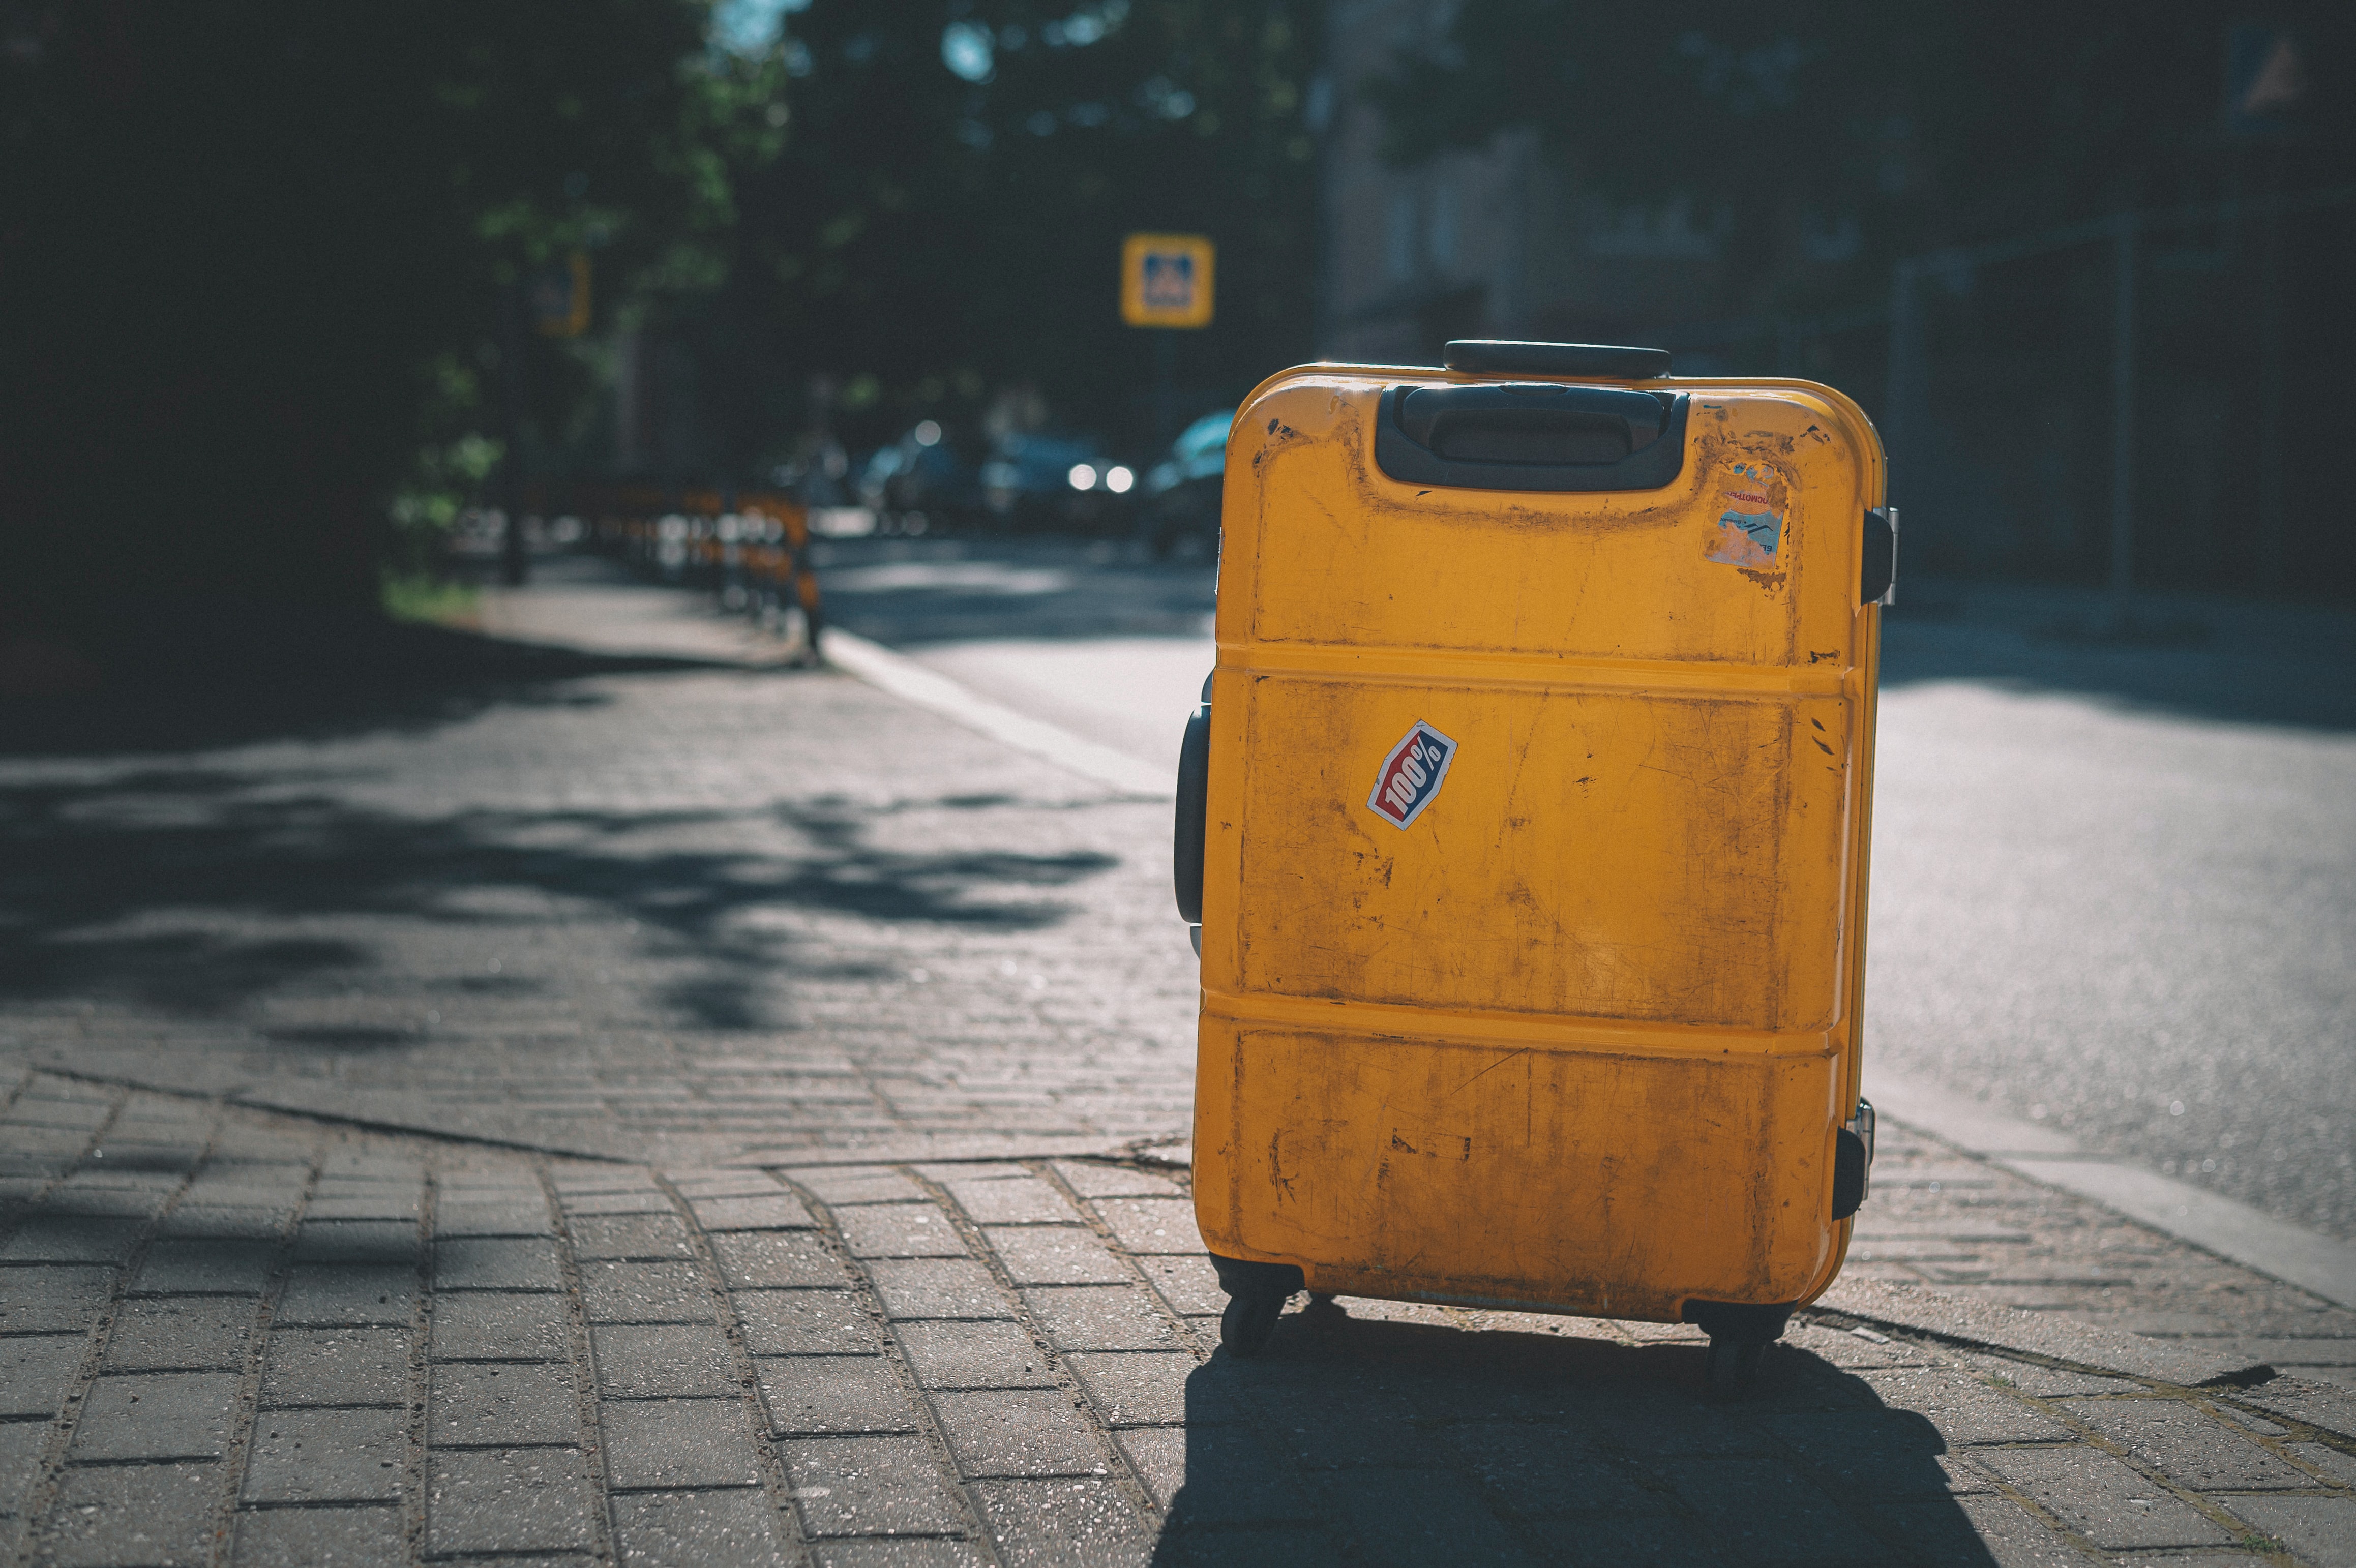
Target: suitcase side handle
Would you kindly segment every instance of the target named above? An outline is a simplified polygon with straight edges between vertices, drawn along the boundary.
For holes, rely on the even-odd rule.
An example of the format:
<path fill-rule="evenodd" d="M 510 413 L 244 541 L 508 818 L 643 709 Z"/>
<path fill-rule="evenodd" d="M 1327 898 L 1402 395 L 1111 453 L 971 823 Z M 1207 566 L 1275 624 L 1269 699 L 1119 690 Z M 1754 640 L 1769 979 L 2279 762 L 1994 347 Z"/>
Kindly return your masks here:
<path fill-rule="evenodd" d="M 1186 723 L 1178 766 L 1173 837 L 1173 885 L 1179 914 L 1190 925 L 1201 924 L 1207 829 L 1207 796 L 1212 677 L 1206 677 L 1198 706 L 1193 709 Z"/>
<path fill-rule="evenodd" d="M 1376 464 L 1391 479 L 1415 485 L 1501 490 L 1594 493 L 1662 488 L 1682 471 L 1688 396 L 1603 387 L 1538 383 L 1387 388 L 1376 410 Z"/>
<path fill-rule="evenodd" d="M 1480 375 L 1535 375 L 1635 380 L 1656 379 L 1668 375 L 1672 357 L 1668 350 L 1644 347 L 1507 340 L 1452 340 L 1446 344 L 1442 361 L 1449 369 Z"/>

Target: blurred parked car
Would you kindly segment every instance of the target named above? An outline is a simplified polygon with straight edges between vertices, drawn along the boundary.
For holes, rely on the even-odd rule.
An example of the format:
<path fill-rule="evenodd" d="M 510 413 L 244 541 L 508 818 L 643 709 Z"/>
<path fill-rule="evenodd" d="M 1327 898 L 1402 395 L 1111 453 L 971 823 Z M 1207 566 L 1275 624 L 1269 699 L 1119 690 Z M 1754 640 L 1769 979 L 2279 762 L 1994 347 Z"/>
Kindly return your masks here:
<path fill-rule="evenodd" d="M 977 470 L 956 452 L 937 421 L 925 420 L 871 456 L 861 475 L 858 485 L 862 503 L 882 515 L 900 517 L 920 514 L 935 523 L 968 519 L 981 509 L 982 495 Z"/>
<path fill-rule="evenodd" d="M 1232 409 L 1203 416 L 1182 432 L 1166 453 L 1144 475 L 1139 507 L 1139 532 L 1157 557 L 1197 551 L 1215 555 L 1218 544 L 1226 443 L 1236 411 Z"/>
<path fill-rule="evenodd" d="M 1135 482 L 1134 470 L 1109 458 L 1098 440 L 1085 435 L 1012 432 L 998 439 L 980 473 L 982 501 L 987 510 L 1005 525 L 1017 529 L 1103 531 L 1119 521 Z"/>

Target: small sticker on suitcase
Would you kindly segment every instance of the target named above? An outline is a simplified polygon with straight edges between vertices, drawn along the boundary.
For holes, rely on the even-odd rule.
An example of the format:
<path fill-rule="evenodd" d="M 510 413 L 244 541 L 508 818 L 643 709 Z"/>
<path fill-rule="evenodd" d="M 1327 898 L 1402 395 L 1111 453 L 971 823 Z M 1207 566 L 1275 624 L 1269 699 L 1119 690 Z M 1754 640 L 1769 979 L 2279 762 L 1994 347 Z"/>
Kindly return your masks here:
<path fill-rule="evenodd" d="M 1367 804 L 1376 814 L 1398 827 L 1406 828 L 1436 797 L 1455 752 L 1456 743 L 1419 720 L 1385 758 Z"/>
<path fill-rule="evenodd" d="M 1737 464 L 1720 476 L 1720 494 L 1725 505 L 1718 519 L 1718 529 L 1705 551 L 1706 560 L 1756 570 L 1772 570 L 1778 567 L 1787 487 L 1779 475 L 1763 465 Z"/>

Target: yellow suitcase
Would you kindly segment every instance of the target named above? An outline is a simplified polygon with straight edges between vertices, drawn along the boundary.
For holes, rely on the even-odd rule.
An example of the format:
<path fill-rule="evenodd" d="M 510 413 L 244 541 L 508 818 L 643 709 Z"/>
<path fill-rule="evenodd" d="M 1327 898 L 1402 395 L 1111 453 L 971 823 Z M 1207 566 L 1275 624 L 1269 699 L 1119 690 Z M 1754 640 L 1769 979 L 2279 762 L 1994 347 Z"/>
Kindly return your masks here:
<path fill-rule="evenodd" d="M 1257 1352 L 1295 1290 L 1701 1325 L 1712 1384 L 1738 1390 L 1790 1315 L 1834 1279 L 1870 1164 L 1871 1114 L 1858 1093 L 1878 628 L 1896 563 L 1879 443 L 1858 407 L 1833 389 L 1794 379 L 1670 379 L 1666 352 L 1567 344 L 1451 343 L 1445 369 L 1312 365 L 1273 377 L 1238 411 L 1227 450 L 1215 670 L 1186 736 L 1174 854 L 1181 912 L 1199 925 L 1202 984 L 1194 1153 L 1196 1218 L 1229 1296 L 1223 1342 Z"/>

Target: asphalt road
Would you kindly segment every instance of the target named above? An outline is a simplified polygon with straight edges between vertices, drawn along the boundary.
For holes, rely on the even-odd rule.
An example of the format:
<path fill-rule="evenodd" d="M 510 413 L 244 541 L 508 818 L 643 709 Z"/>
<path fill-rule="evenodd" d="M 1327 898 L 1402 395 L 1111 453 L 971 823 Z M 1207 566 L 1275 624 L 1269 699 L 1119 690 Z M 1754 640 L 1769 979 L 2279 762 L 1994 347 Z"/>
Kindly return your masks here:
<path fill-rule="evenodd" d="M 1869 1089 L 1874 1060 L 2069 1131 L 2087 1146 L 2134 1159 L 2343 1238 L 2356 1239 L 2356 615 L 2186 600 L 2151 605 L 2147 635 L 2126 642 L 2086 635 L 2102 605 L 2072 591 L 1912 583 L 1887 625 L 1869 955 Z M 1052 541 L 875 540 L 830 544 L 828 603 L 840 623 L 915 656 L 988 697 L 1150 761 L 1173 766 L 1183 714 L 1212 661 L 1210 569 L 1148 564 L 1112 546 Z"/>

